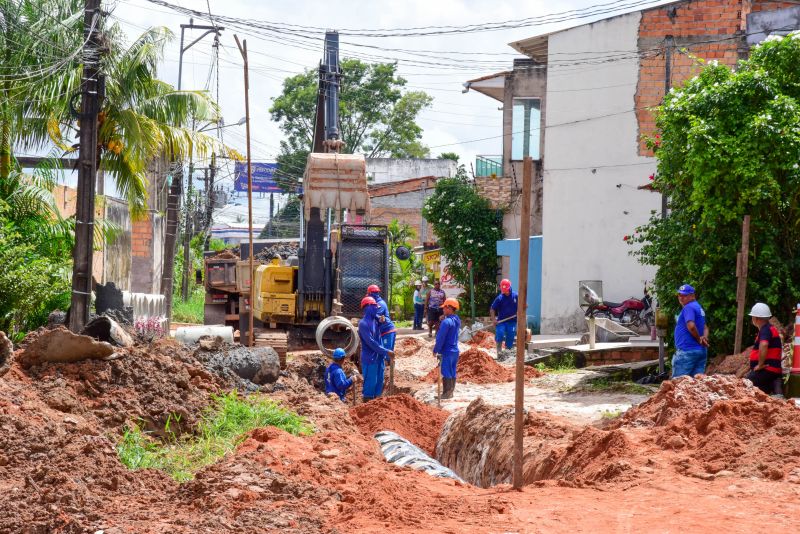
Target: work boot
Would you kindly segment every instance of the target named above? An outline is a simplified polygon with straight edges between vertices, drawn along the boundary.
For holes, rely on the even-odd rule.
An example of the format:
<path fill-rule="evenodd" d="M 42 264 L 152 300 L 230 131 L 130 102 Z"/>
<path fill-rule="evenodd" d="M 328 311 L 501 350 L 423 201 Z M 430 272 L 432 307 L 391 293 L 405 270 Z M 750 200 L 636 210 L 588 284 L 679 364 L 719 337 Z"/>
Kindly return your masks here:
<path fill-rule="evenodd" d="M 443 378 L 444 385 L 442 399 L 449 399 L 453 398 L 453 393 L 455 385 L 455 379 L 449 378 Z"/>
<path fill-rule="evenodd" d="M 502 349 L 502 343 L 496 343 L 496 347 L 497 355 L 500 356 Z"/>

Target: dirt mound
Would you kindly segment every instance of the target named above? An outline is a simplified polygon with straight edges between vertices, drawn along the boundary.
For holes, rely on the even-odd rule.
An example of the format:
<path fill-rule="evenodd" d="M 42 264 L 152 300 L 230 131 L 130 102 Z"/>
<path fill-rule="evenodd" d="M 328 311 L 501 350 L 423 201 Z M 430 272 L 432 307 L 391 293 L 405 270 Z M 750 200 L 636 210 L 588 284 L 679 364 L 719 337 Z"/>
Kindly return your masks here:
<path fill-rule="evenodd" d="M 494 336 L 492 333 L 486 330 L 480 330 L 473 335 L 471 340 L 468 343 L 469 345 L 489 349 L 496 349 L 496 344 Z"/>
<path fill-rule="evenodd" d="M 432 455 L 435 451 L 436 444 L 445 421 L 449 414 L 445 411 L 422 403 L 407 394 L 380 398 L 350 409 L 350 414 L 358 427 L 369 438 L 379 431 L 390 430 L 399 434 Z"/>
<path fill-rule="evenodd" d="M 219 252 L 213 256 L 207 259 L 217 260 L 228 259 L 239 259 L 239 255 L 231 250 L 226 249 Z"/>
<path fill-rule="evenodd" d="M 712 359 L 709 363 L 706 371 L 708 375 L 720 374 L 735 375 L 742 378 L 749 370 L 749 350 L 739 354 L 724 356 L 718 356 Z"/>
<path fill-rule="evenodd" d="M 642 476 L 668 470 L 705 479 L 721 476 L 739 476 L 778 480 L 785 478 L 795 480 L 800 470 L 800 413 L 793 403 L 768 397 L 745 381 L 729 376 L 712 376 L 696 379 L 687 377 L 665 382 L 658 393 L 602 429 L 593 427 L 579 428 L 548 414 L 531 412 L 527 416 L 524 443 L 524 474 L 526 483 L 550 479 L 579 486 L 590 485 L 608 486 L 640 483 Z M 437 448 L 437 459 L 470 482 L 483 486 L 509 481 L 513 444 L 513 411 L 506 408 L 489 406 L 479 399 L 469 405 L 464 414 L 456 414 L 447 421 Z"/>
<path fill-rule="evenodd" d="M 473 347 L 460 354 L 457 366 L 457 381 L 477 384 L 500 383 L 513 381 L 515 376 L 515 367 L 509 367 L 498 364 L 486 351 Z M 535 378 L 543 375 L 544 373 L 530 366 L 525 366 L 525 379 Z M 432 369 L 422 380 L 426 382 L 435 382 L 438 377 L 438 369 Z"/>
<path fill-rule="evenodd" d="M 432 344 L 418 337 L 404 337 L 397 340 L 395 346 L 396 359 L 409 358 L 419 356 L 422 352 L 425 356 L 432 354 Z"/>

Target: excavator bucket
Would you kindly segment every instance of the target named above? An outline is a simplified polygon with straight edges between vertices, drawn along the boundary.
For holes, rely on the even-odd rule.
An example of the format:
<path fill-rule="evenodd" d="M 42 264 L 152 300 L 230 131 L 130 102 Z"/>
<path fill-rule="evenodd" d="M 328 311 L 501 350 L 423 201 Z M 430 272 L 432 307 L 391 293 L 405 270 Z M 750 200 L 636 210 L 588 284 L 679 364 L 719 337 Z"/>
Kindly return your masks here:
<path fill-rule="evenodd" d="M 319 208 L 323 210 L 327 208 L 344 209 L 369 213 L 369 196 L 367 184 L 365 156 L 361 155 L 330 153 L 311 153 L 308 158 L 304 176 L 303 192 L 304 192 L 305 219 L 309 220 L 311 208 Z"/>

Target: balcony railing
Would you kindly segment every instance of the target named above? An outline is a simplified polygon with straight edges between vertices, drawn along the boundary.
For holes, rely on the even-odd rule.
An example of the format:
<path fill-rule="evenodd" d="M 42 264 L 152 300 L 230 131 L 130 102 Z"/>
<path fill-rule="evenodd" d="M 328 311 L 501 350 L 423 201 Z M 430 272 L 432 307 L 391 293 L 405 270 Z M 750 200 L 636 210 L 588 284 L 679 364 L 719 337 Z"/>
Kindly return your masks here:
<path fill-rule="evenodd" d="M 503 174 L 502 156 L 490 156 L 486 155 L 482 156 L 476 156 L 475 177 L 502 176 Z"/>

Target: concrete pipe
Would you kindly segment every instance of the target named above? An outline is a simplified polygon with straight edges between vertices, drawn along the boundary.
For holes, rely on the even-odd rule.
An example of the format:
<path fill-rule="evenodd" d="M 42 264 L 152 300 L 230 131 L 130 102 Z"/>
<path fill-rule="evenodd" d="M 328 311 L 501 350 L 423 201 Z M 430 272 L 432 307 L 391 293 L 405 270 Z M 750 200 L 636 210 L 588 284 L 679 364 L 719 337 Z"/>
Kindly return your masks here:
<path fill-rule="evenodd" d="M 218 336 L 222 338 L 225 343 L 233 343 L 233 328 L 229 326 L 214 326 L 208 325 L 206 326 L 200 326 L 180 327 L 176 330 L 175 339 L 180 342 L 187 344 L 197 343 L 200 337 L 205 336 Z"/>
<path fill-rule="evenodd" d="M 331 356 L 332 350 L 326 348 L 323 343 L 324 334 L 332 327 L 343 327 L 350 331 L 351 336 L 350 341 L 345 348 L 346 356 L 348 357 L 354 354 L 358 348 L 359 344 L 359 340 L 357 328 L 347 318 L 340 316 L 330 316 L 320 322 L 316 330 L 315 338 L 318 346 L 325 356 Z"/>

